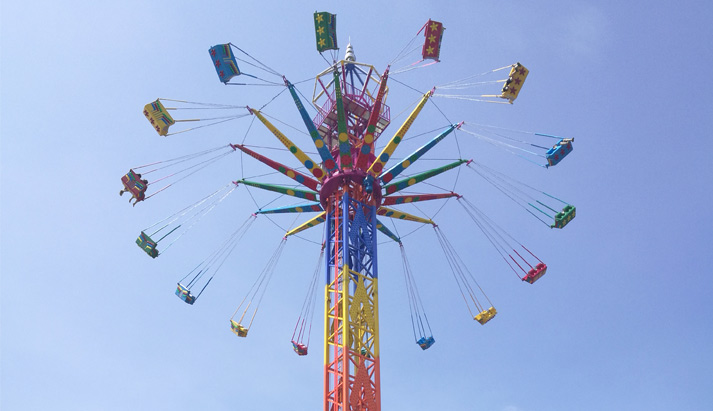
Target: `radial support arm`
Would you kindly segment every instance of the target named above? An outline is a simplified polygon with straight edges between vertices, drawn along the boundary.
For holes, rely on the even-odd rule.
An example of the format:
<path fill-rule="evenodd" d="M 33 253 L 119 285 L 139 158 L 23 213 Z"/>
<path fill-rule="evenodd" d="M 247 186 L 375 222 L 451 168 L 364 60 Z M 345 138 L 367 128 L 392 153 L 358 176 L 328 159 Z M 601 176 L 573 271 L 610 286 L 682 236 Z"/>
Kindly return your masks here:
<path fill-rule="evenodd" d="M 323 169 L 311 159 L 298 147 L 264 117 L 260 111 L 249 108 L 247 109 L 258 118 L 283 144 L 312 174 L 316 178 L 321 182 L 325 177 L 326 175 Z"/>
<path fill-rule="evenodd" d="M 295 197 L 313 201 L 318 201 L 318 193 L 310 191 L 276 185 L 263 183 L 254 182 L 247 180 L 240 180 L 239 183 L 269 191 L 271 191 Z"/>
<path fill-rule="evenodd" d="M 306 111 L 306 110 L 295 90 L 293 84 L 283 77 L 283 79 L 291 94 L 298 110 L 320 156 L 324 166 L 330 174 L 335 173 L 338 169 L 335 161 L 332 155 Z"/>
<path fill-rule="evenodd" d="M 235 148 L 239 149 L 252 157 L 285 175 L 297 182 L 315 191 L 319 190 L 318 186 L 319 182 L 310 177 L 299 172 L 294 169 L 268 158 L 249 149 L 243 145 L 237 144 L 231 144 L 230 146 L 235 149 Z"/>
<path fill-rule="evenodd" d="M 463 160 L 461 159 L 447 165 L 424 172 L 388 185 L 384 186 L 384 190 L 387 195 L 399 191 L 423 181 L 468 162 L 467 160 Z"/>
<path fill-rule="evenodd" d="M 322 212 L 317 216 L 311 219 L 299 226 L 289 231 L 285 235 L 285 237 L 296 234 L 307 229 L 318 225 L 324 222 L 325 218 L 326 212 Z"/>
<path fill-rule="evenodd" d="M 427 101 L 432 95 L 435 89 L 425 93 L 420 101 L 399 129 L 369 168 L 366 173 L 376 177 L 382 172 L 383 168 L 405 135 L 408 131 Z"/>
<path fill-rule="evenodd" d="M 380 177 L 382 184 L 387 184 L 407 168 L 418 160 L 421 156 L 427 152 L 447 136 L 455 129 L 460 127 L 462 123 L 457 124 L 453 124 L 426 144 L 418 149 L 404 160 L 403 161 L 384 172 Z"/>

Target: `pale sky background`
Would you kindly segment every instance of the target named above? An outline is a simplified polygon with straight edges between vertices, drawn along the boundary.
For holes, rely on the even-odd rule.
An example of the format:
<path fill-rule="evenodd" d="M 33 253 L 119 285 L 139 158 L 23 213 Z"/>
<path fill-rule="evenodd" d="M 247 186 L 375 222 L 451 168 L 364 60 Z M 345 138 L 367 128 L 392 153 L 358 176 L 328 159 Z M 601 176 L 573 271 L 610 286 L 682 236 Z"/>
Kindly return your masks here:
<path fill-rule="evenodd" d="M 259 218 L 196 305 L 188 307 L 173 294 L 176 282 L 215 249 L 252 212 L 272 199 L 242 186 L 163 255 L 152 261 L 133 242 L 141 230 L 239 177 L 271 172 L 267 167 L 236 154 L 134 208 L 118 195 L 121 177 L 131 167 L 236 142 L 278 148 L 276 140 L 248 118 L 170 137 L 157 136 L 140 111 L 157 97 L 261 107 L 281 88 L 225 86 L 219 82 L 206 51 L 215 44 L 232 42 L 294 82 L 312 78 L 328 66 L 315 49 L 313 11 L 336 13 L 340 59 L 350 39 L 359 60 L 382 70 L 430 17 L 446 27 L 439 64 L 393 77 L 388 103 L 394 118 L 430 87 L 521 61 L 531 72 L 514 106 L 434 98 L 413 126 L 413 136 L 460 121 L 575 137 L 574 152 L 556 167 L 545 170 L 461 132 L 443 142 L 443 158 L 471 158 L 575 204 L 578 217 L 563 230 L 550 230 L 465 168 L 439 181 L 466 196 L 550 266 L 547 275 L 532 286 L 519 281 L 456 202 L 451 200 L 435 218 L 497 308 L 499 315 L 484 327 L 470 319 L 432 230 L 428 226 L 403 238 L 437 344 L 423 352 L 413 340 L 398 246 L 386 240 L 379 246 L 381 377 L 383 410 L 429 409 L 494 411 L 713 410 L 713 283 L 709 280 L 713 241 L 711 209 L 713 103 L 710 78 L 713 7 L 704 2 L 528 1 L 252 2 L 2 1 L 0 44 L 1 231 L 0 404 L 1 410 L 318 410 L 323 406 L 322 285 L 308 357 L 296 356 L 289 341 L 317 259 L 321 228 L 290 239 L 247 339 L 232 335 L 227 321 L 269 259 L 285 230 L 308 217 Z M 285 93 L 264 108 L 305 151 L 314 152 L 298 115 Z M 403 236 L 419 225 L 401 221 L 395 226 Z M 312 96 L 312 80 L 297 86 L 305 96 Z M 283 161 L 297 167 L 297 161 L 276 152 Z M 262 181 L 289 184 L 289 180 L 269 177 Z M 410 149 L 431 136 L 412 139 Z M 446 161 L 423 162 L 433 168 Z M 384 133 L 390 139 L 398 123 Z"/>

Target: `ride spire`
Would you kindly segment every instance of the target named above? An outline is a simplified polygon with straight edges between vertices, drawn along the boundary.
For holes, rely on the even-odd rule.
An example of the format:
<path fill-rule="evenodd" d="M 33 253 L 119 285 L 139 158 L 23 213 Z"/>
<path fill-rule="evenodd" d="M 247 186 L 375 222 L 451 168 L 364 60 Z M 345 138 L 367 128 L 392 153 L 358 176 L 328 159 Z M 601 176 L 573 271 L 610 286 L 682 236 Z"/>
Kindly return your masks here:
<path fill-rule="evenodd" d="M 349 42 L 347 46 L 345 57 L 345 60 L 348 61 L 352 62 L 356 62 L 356 57 L 352 46 L 350 42 Z"/>

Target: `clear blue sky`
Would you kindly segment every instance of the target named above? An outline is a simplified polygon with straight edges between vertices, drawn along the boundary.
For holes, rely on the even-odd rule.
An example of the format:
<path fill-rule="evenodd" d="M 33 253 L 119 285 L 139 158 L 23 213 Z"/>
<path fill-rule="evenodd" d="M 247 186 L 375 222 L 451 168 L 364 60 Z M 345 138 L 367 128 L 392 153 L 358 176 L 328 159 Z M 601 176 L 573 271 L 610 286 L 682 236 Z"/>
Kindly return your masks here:
<path fill-rule="evenodd" d="M 312 16 L 314 10 L 336 12 L 340 58 L 350 38 L 359 60 L 382 70 L 429 17 L 445 23 L 441 63 L 396 78 L 419 90 L 520 61 L 532 71 L 520 96 L 513 106 L 449 100 L 436 101 L 449 119 L 575 137 L 575 151 L 559 165 L 546 171 L 458 132 L 461 156 L 482 162 L 576 204 L 578 217 L 564 230 L 549 230 L 465 169 L 455 187 L 550 265 L 547 275 L 533 286 L 518 281 L 454 201 L 434 217 L 472 269 L 500 313 L 484 327 L 470 320 L 430 228 L 403 238 L 437 343 L 426 352 L 413 343 L 398 247 L 386 241 L 380 248 L 380 299 L 382 402 L 383 410 L 429 409 L 494 411 L 713 410 L 713 284 L 709 278 L 713 242 L 711 208 L 713 90 L 710 79 L 713 8 L 704 2 L 525 1 L 255 2 L 28 1 L 2 2 L 0 46 L 1 229 L 0 408 L 4 410 L 316 410 L 322 405 L 321 298 L 308 357 L 296 357 L 288 343 L 318 254 L 317 245 L 299 238 L 290 239 L 249 337 L 241 340 L 230 332 L 228 320 L 293 219 L 259 218 L 240 247 L 194 307 L 182 303 L 173 293 L 176 283 L 257 207 L 243 186 L 164 255 L 152 261 L 133 244 L 139 231 L 234 179 L 266 170 L 259 163 L 233 156 L 193 179 L 133 208 L 118 193 L 121 177 L 130 167 L 243 140 L 250 122 L 239 121 L 167 138 L 155 135 L 141 113 L 143 105 L 159 97 L 260 107 L 277 93 L 273 88 L 226 87 L 219 83 L 206 52 L 214 44 L 232 42 L 294 81 L 309 79 L 327 66 L 314 47 Z M 402 112 L 418 95 L 394 82 L 388 99 L 393 113 Z M 283 94 L 269 113 L 289 125 L 300 126 L 300 119 Z M 422 131 L 444 126 L 443 116 L 432 105 L 417 122 Z M 256 125 L 248 136 L 250 144 L 277 147 Z M 295 141 L 309 150 L 310 139 L 294 131 Z M 405 221 L 397 227 L 403 235 L 414 227 Z M 299 86 L 309 97 L 311 81 Z M 319 242 L 319 232 L 304 237 Z"/>

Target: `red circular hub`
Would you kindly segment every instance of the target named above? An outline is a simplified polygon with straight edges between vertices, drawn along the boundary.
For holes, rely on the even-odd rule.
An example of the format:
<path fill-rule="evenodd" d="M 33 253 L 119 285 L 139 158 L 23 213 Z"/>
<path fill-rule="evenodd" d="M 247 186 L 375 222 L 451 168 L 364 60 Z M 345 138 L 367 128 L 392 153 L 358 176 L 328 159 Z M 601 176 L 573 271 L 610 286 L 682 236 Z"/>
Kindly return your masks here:
<path fill-rule="evenodd" d="M 322 186 L 319 192 L 320 200 L 323 209 L 327 210 L 327 199 L 335 193 L 339 187 L 343 187 L 348 188 L 351 185 L 357 185 L 362 186 L 367 175 L 365 171 L 357 169 L 338 171 L 338 172 L 328 177 L 322 182 Z M 371 195 L 373 205 L 378 208 L 381 204 L 382 200 L 380 181 L 375 178 L 372 184 L 373 189 Z M 347 189 L 344 191 L 350 191 Z"/>

